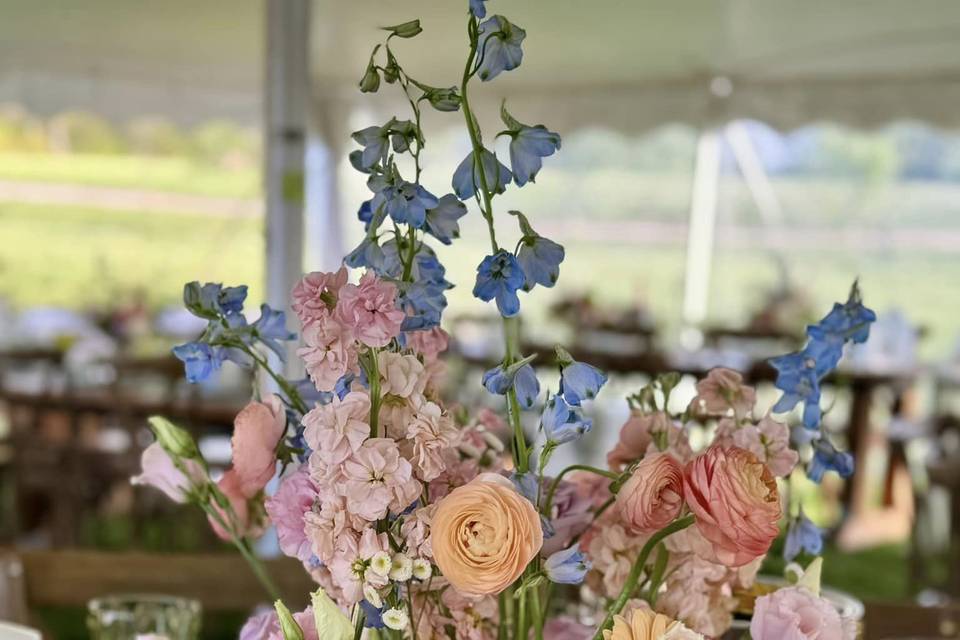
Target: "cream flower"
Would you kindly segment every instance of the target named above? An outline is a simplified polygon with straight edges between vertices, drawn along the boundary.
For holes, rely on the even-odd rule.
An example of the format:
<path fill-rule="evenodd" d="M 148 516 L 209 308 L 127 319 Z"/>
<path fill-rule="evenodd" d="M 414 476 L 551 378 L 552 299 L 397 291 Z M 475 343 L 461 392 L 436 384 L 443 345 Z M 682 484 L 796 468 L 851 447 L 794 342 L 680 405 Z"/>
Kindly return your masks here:
<path fill-rule="evenodd" d="M 664 615 L 643 609 L 637 609 L 627 618 L 617 616 L 612 630 L 604 630 L 604 640 L 703 640 L 703 636 L 688 629 L 680 623 L 671 619 Z"/>

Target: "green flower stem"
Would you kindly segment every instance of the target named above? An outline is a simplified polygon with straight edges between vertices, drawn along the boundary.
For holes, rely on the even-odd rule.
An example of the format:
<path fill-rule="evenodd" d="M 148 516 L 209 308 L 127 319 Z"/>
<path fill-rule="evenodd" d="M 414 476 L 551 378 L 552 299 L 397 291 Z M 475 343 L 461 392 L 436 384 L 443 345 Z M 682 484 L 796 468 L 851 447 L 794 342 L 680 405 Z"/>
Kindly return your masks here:
<path fill-rule="evenodd" d="M 584 471 L 600 475 L 612 480 L 616 480 L 621 476 L 618 473 L 604 470 L 587 465 L 582 465 L 578 464 L 567 467 L 561 471 L 553 481 L 547 493 L 546 500 L 543 506 L 542 514 L 549 516 L 552 508 L 554 496 L 557 489 L 564 476 L 570 472 L 575 471 Z"/>
<path fill-rule="evenodd" d="M 241 342 L 235 345 L 250 356 L 260 368 L 264 370 L 276 383 L 284 393 L 296 409 L 303 414 L 307 413 L 309 409 L 294 386 L 281 376 L 276 373 L 269 365 L 266 359 L 262 357 L 253 349 Z"/>
<path fill-rule="evenodd" d="M 370 348 L 368 352 L 369 356 L 369 367 L 367 373 L 371 401 L 370 418 L 370 437 L 375 438 L 379 437 L 379 415 L 381 403 L 381 392 L 380 394 L 381 383 L 378 365 L 377 354 L 378 350 L 375 348 Z"/>
<path fill-rule="evenodd" d="M 543 632 L 544 620 L 543 611 L 540 602 L 540 586 L 535 586 L 530 589 L 530 603 L 531 615 L 533 619 L 534 633 L 535 640 L 544 640 Z"/>
<path fill-rule="evenodd" d="M 647 600 L 651 607 L 654 607 L 659 594 L 659 589 L 663 582 L 670 553 L 662 542 L 657 548 L 657 556 L 654 564 L 654 568 L 651 574 Z"/>
<path fill-rule="evenodd" d="M 676 520 L 653 535 L 642 548 L 637 560 L 634 564 L 618 597 L 610 607 L 603 622 L 598 629 L 593 640 L 603 640 L 603 630 L 611 628 L 615 616 L 619 614 L 636 589 L 640 576 L 644 571 L 647 560 L 653 549 L 667 537 L 692 525 L 695 519 L 692 513 Z"/>
<path fill-rule="evenodd" d="M 517 620 L 517 631 L 515 637 L 516 640 L 527 639 L 529 636 L 529 624 L 526 616 L 527 610 L 526 595 L 527 589 L 520 590 L 519 598 Z"/>
<path fill-rule="evenodd" d="M 260 560 L 252 551 L 247 540 L 236 533 L 235 527 L 227 523 L 219 512 L 208 503 L 200 506 L 206 513 L 219 524 L 222 529 L 228 533 L 232 542 L 247 562 L 255 576 L 264 588 L 271 600 L 276 601 L 281 599 L 280 592 Z"/>

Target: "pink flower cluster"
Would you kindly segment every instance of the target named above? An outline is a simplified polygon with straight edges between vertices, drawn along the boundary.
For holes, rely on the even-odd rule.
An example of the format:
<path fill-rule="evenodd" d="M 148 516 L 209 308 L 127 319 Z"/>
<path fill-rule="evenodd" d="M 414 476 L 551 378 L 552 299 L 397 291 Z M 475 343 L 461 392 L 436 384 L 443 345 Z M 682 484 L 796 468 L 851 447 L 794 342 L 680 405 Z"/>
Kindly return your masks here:
<path fill-rule="evenodd" d="M 331 391 L 339 379 L 348 373 L 358 373 L 359 345 L 382 348 L 400 334 L 400 329 L 405 313 L 396 306 L 396 285 L 381 280 L 371 272 L 366 272 L 357 285 L 348 283 L 346 267 L 335 273 L 309 273 L 293 289 L 293 307 L 303 326 L 303 340 L 306 345 L 297 351 L 304 360 L 307 371 L 320 391 Z"/>

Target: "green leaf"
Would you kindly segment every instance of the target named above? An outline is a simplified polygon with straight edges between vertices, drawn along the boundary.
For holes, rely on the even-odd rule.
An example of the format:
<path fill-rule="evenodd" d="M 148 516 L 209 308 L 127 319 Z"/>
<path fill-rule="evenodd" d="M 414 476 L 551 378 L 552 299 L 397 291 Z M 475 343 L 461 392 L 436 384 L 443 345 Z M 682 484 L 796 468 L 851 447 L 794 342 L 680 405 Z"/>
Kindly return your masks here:
<path fill-rule="evenodd" d="M 407 22 L 382 28 L 383 30 L 392 32 L 390 37 L 396 36 L 402 38 L 412 38 L 422 32 L 419 19 L 415 19 Z"/>

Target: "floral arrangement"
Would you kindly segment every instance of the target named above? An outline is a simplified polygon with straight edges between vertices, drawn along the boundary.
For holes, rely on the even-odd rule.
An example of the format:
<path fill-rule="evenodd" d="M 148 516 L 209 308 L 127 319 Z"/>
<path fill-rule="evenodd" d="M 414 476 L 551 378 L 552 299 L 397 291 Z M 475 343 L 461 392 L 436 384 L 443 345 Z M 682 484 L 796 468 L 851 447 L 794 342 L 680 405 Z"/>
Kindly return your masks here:
<path fill-rule="evenodd" d="M 510 211 L 520 233 L 513 252 L 499 244 L 493 202 L 508 186 L 532 184 L 546 158 L 561 148 L 560 136 L 541 125 L 525 125 L 501 108 L 510 167 L 486 144 L 470 105 L 468 89 L 519 66 L 526 32 L 501 15 L 486 16 L 485 0 L 470 0 L 467 27 L 469 50 L 459 87 L 437 88 L 416 80 L 401 66 L 390 44 L 420 34 L 419 20 L 386 28 L 386 41 L 374 49 L 359 88 L 372 93 L 384 82 L 402 90 L 413 116 L 354 132 L 359 148 L 349 156 L 354 167 L 367 175 L 372 197 L 358 209 L 367 235 L 336 273 L 309 273 L 293 288 L 291 305 L 302 326 L 298 351 L 309 377 L 287 381 L 274 366 L 296 335 L 286 328 L 284 313 L 265 306 L 252 324 L 242 312 L 247 288 L 192 282 L 183 289 L 186 308 L 209 323 L 200 339 L 174 349 L 192 383 L 211 377 L 227 361 L 259 370 L 272 382 L 273 393 L 256 398 L 236 416 L 231 467 L 215 480 L 188 432 L 159 417 L 150 421 L 158 440 L 144 451 L 138 483 L 154 485 L 176 501 L 204 509 L 216 534 L 237 546 L 276 603 L 276 610 L 250 618 L 241 638 L 350 640 L 365 637 L 412 639 L 682 639 L 720 636 L 730 625 L 738 588 L 748 588 L 787 515 L 786 554 L 805 561 L 820 553 L 821 533 L 802 513 L 784 514 L 780 490 L 802 458 L 814 481 L 828 471 L 850 475 L 853 459 L 835 448 L 820 428 L 820 381 L 839 363 L 845 343 L 866 341 L 874 314 L 862 305 L 858 289 L 809 330 L 805 349 L 772 361 L 783 395 L 769 413 L 757 410 L 755 392 L 736 372 L 718 368 L 698 382 L 696 398 L 680 412 L 669 410 L 679 375 L 662 375 L 628 399 L 632 412 L 604 469 L 579 464 L 548 474 L 552 454 L 592 430 L 586 408 L 606 382 L 606 374 L 556 348 L 557 392 L 543 392 L 531 358 L 521 354 L 518 334 L 519 292 L 555 285 L 565 250 L 536 232 L 522 212 Z M 439 326 L 450 284 L 430 242 L 452 243 L 471 201 L 487 222 L 491 251 L 478 265 L 474 296 L 495 304 L 503 320 L 505 359 L 483 375 L 482 385 L 506 406 L 506 421 L 488 408 L 474 413 L 444 403 L 440 394 L 448 336 Z M 754 639 L 854 637 L 854 628 L 818 595 L 817 560 L 797 584 L 758 599 L 751 628 Z M 419 182 L 426 139 L 419 122 L 423 107 L 462 113 L 473 149 L 453 173 L 451 193 L 438 198 Z M 270 523 L 276 528 L 282 552 L 300 560 L 319 586 L 307 611 L 290 614 L 250 546 Z M 792 430 L 771 415 L 789 412 L 802 403 L 802 423 Z M 696 429 L 713 435 L 709 445 L 694 447 L 689 436 Z M 540 414 L 533 439 L 523 428 L 524 416 Z M 279 488 L 267 497 L 265 487 L 279 475 Z M 363 271 L 353 281 L 346 267 Z"/>

